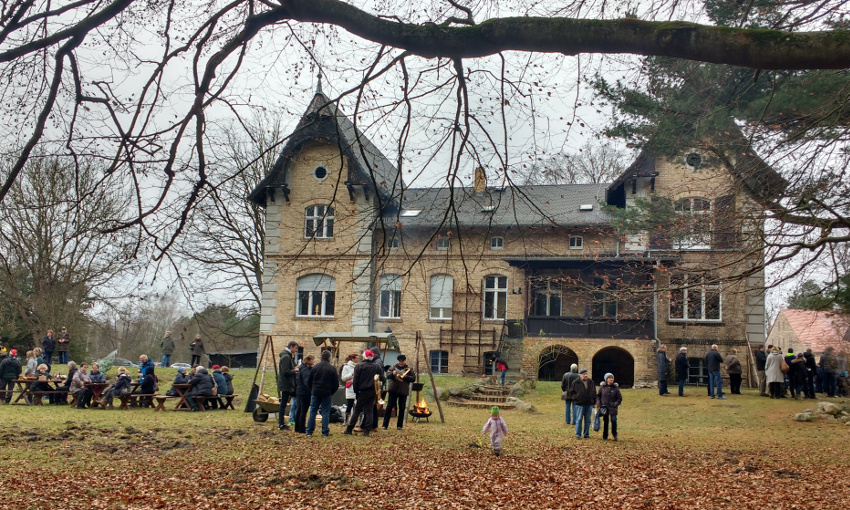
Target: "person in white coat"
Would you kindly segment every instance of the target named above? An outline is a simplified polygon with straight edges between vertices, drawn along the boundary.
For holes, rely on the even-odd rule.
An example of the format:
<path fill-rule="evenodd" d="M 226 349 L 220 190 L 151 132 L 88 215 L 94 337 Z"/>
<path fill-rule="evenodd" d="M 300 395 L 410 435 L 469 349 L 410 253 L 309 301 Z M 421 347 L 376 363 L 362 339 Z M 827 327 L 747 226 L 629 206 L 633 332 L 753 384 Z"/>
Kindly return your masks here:
<path fill-rule="evenodd" d="M 767 358 L 765 366 L 765 376 L 770 392 L 770 398 L 782 398 L 784 381 L 784 374 L 781 369 L 783 358 L 779 349 L 774 346 Z"/>
<path fill-rule="evenodd" d="M 355 394 L 353 384 L 354 370 L 359 360 L 359 355 L 356 353 L 352 353 L 347 356 L 345 364 L 342 367 L 340 378 L 345 387 L 346 401 L 345 425 L 347 425 L 354 407 L 355 399 Z"/>

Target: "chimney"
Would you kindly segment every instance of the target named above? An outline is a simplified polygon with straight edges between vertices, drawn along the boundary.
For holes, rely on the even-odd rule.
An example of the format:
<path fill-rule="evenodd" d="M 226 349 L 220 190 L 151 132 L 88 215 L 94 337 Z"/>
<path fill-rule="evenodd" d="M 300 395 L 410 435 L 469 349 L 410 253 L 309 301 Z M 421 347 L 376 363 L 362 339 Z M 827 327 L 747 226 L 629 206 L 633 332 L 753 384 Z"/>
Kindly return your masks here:
<path fill-rule="evenodd" d="M 486 175 L 484 170 L 481 166 L 475 169 L 474 190 L 477 193 L 483 193 L 486 188 Z"/>

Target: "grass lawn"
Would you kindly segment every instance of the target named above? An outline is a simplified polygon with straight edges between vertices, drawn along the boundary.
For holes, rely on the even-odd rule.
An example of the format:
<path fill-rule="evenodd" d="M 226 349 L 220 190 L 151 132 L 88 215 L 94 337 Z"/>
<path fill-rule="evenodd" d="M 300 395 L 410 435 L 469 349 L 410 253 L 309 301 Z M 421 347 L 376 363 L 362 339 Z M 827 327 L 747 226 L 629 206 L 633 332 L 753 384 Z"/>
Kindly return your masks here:
<path fill-rule="evenodd" d="M 277 430 L 274 416 L 265 423 L 255 423 L 237 398 L 237 411 L 197 413 L 155 413 L 146 408 L 127 411 L 72 410 L 66 407 L 1 406 L 3 473 L 0 485 L 4 508 L 346 508 L 694 508 L 846 508 L 850 495 L 847 484 L 850 461 L 850 426 L 826 422 L 796 423 L 791 416 L 815 403 L 759 398 L 753 389 L 723 401 L 707 399 L 705 388 L 687 388 L 687 398 L 657 396 L 656 390 L 624 390 L 618 442 L 602 442 L 600 432 L 588 440 L 576 440 L 572 427 L 565 426 L 559 383 L 542 383 L 523 399 L 535 405 L 537 413 L 503 412 L 510 431 L 499 459 L 490 454 L 488 438 L 480 433 L 489 411 L 443 406 L 447 423 L 442 424 L 433 401 L 431 423 L 408 423 L 403 431 L 381 431 L 368 438 L 343 436 L 340 424 L 332 424 L 332 438 L 302 436 Z M 236 392 L 246 397 L 254 371 L 234 371 Z M 438 386 L 458 385 L 460 378 L 439 377 Z M 157 371 L 162 382 L 172 380 L 175 370 Z"/>

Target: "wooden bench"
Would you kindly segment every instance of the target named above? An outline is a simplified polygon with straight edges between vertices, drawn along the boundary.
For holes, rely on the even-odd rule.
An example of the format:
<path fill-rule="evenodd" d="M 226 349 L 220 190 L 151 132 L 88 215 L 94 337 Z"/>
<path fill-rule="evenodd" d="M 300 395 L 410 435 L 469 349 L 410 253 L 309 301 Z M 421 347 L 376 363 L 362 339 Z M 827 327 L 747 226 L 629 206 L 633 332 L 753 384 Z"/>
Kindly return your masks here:
<path fill-rule="evenodd" d="M 156 395 L 152 397 L 155 402 L 153 409 L 155 411 L 164 411 L 166 410 L 164 406 L 167 401 L 174 398 L 180 398 L 175 396 L 161 395 Z"/>
<path fill-rule="evenodd" d="M 116 396 L 121 400 L 121 404 L 118 410 L 128 410 L 132 401 L 134 403 L 136 399 L 140 399 L 139 403 L 141 404 L 141 399 L 147 399 L 147 403 L 152 404 L 152 399 L 158 395 L 154 394 L 136 394 L 133 393 L 129 394 Z"/>
<path fill-rule="evenodd" d="M 219 398 L 224 398 L 225 400 L 223 409 L 230 409 L 235 410 L 235 408 L 233 404 L 233 400 L 239 395 L 235 394 L 232 394 L 234 395 L 220 395 Z"/>
<path fill-rule="evenodd" d="M 43 397 L 55 395 L 56 396 L 64 396 L 66 399 L 66 405 L 67 403 L 67 399 L 68 391 L 51 390 L 49 391 L 31 391 L 32 401 L 31 405 L 37 405 L 35 406 L 43 405 Z"/>

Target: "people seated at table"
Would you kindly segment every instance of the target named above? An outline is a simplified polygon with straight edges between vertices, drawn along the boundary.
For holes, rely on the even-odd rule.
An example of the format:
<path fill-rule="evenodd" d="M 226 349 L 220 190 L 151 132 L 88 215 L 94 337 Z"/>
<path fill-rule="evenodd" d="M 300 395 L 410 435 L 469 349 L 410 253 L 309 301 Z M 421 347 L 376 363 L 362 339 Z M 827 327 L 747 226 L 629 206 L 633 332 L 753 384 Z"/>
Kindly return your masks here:
<path fill-rule="evenodd" d="M 225 395 L 227 391 L 227 382 L 223 374 L 219 365 L 213 365 L 212 369 L 213 369 L 212 375 L 216 386 L 216 393 L 219 398 L 210 399 L 211 409 L 225 409 L 224 401 L 220 397 L 221 395 Z"/>
<path fill-rule="evenodd" d="M 166 392 L 166 396 L 178 396 L 179 394 L 177 390 L 172 386 L 178 384 L 188 384 L 190 378 L 185 367 L 181 367 L 177 369 L 177 373 L 170 389 Z"/>
<path fill-rule="evenodd" d="M 61 385 L 56 388 L 56 391 L 62 392 L 65 394 L 58 394 L 52 395 L 51 404 L 56 405 L 64 405 L 68 403 L 67 399 L 67 395 L 70 389 L 70 386 L 74 376 L 78 370 L 77 364 L 73 361 L 69 361 L 67 364 L 68 370 L 68 374 Z"/>
<path fill-rule="evenodd" d="M 230 373 L 229 367 L 225 366 L 221 366 L 221 371 L 226 382 L 227 388 L 225 395 L 233 395 L 234 393 L 233 385 L 232 381 L 233 377 Z"/>
<path fill-rule="evenodd" d="M 88 400 L 90 400 L 90 390 L 85 387 L 85 384 L 91 382 L 88 372 L 88 364 L 83 363 L 80 367 L 74 374 L 70 383 L 69 390 L 70 394 L 76 397 L 76 403 L 75 408 L 80 409 L 84 409 L 88 407 L 86 400 L 86 393 L 89 392 Z"/>
<path fill-rule="evenodd" d="M 148 366 L 143 376 L 139 387 L 133 392 L 134 394 L 151 395 L 156 393 L 157 383 L 158 380 L 153 366 Z M 139 399 L 139 405 L 142 407 L 147 407 L 151 404 L 152 398 L 150 397 L 143 397 Z"/>
<path fill-rule="evenodd" d="M 37 392 L 48 392 L 52 390 L 48 381 L 50 380 L 51 376 L 48 370 L 47 364 L 43 363 L 38 365 L 35 376 L 36 380 L 30 387 L 30 393 L 33 394 Z M 28 403 L 31 403 L 31 397 L 27 396 Z"/>
<path fill-rule="evenodd" d="M 38 363 L 35 356 L 34 351 L 26 351 L 26 368 L 24 373 L 24 377 L 34 376 L 37 369 Z"/>
<path fill-rule="evenodd" d="M 101 409 L 105 409 L 107 406 L 111 408 L 113 407 L 113 400 L 115 396 L 131 394 L 131 384 L 132 380 L 125 367 L 119 367 L 116 382 L 109 389 L 104 392 L 104 396 L 99 404 Z"/>
<path fill-rule="evenodd" d="M 195 374 L 188 383 L 191 387 L 187 395 L 186 400 L 189 404 L 193 412 L 199 411 L 198 405 L 193 397 L 198 396 L 210 397 L 212 394 L 212 389 L 214 382 L 212 376 L 208 373 L 207 369 L 202 366 L 197 366 Z"/>
<path fill-rule="evenodd" d="M 107 382 L 105 374 L 100 371 L 98 363 L 92 363 L 92 368 L 89 374 L 89 378 L 91 383 L 100 383 L 102 384 Z"/>
<path fill-rule="evenodd" d="M 19 378 L 22 370 L 21 364 L 17 357 L 17 350 L 12 349 L 7 357 L 0 362 L 0 392 L 0 396 L 6 404 L 10 403 L 15 384 L 14 380 Z"/>

